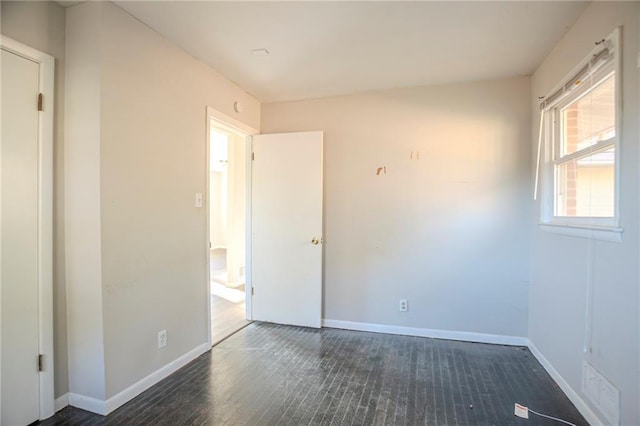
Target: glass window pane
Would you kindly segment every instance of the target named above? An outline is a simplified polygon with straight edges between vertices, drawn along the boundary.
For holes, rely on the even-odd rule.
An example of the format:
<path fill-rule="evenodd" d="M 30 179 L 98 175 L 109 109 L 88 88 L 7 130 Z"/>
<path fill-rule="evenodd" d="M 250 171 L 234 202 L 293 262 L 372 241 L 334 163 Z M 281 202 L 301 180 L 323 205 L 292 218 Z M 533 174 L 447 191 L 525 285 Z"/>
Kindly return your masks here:
<path fill-rule="evenodd" d="M 561 156 L 567 155 L 593 145 L 601 141 L 615 137 L 615 78 L 613 72 L 584 96 L 571 103 L 561 110 L 562 130 L 562 140 L 560 152 Z"/>
<path fill-rule="evenodd" d="M 570 161 L 564 162 L 556 166 L 556 186 L 555 215 L 569 217 L 613 217 L 614 213 L 615 189 L 615 148 L 612 147 L 604 151 L 586 155 Z"/>

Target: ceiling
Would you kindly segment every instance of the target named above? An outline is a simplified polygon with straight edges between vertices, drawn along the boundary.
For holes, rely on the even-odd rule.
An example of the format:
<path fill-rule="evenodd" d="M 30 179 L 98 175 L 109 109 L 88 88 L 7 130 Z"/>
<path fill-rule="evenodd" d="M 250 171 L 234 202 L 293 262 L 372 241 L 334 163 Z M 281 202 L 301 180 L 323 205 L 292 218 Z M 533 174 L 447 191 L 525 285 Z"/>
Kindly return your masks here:
<path fill-rule="evenodd" d="M 483 2 L 412 2 L 390 1 L 355 2 L 302 2 L 128 1 L 114 1 L 122 8 L 264 102 L 271 102 L 341 95 L 364 91 L 530 75 L 586 7 L 586 2 L 551 1 Z M 254 49 L 267 49 L 270 54 L 264 57 L 252 54 Z"/>

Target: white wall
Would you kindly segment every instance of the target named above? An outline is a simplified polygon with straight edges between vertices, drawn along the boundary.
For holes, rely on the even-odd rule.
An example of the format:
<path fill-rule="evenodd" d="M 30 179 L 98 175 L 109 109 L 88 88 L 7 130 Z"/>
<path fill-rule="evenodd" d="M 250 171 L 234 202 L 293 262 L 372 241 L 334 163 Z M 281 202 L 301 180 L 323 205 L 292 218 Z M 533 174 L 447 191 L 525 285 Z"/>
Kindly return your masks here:
<path fill-rule="evenodd" d="M 616 243 L 598 241 L 555 235 L 540 230 L 534 224 L 532 256 L 532 281 L 530 297 L 529 337 L 533 343 L 580 397 L 587 400 L 581 391 L 581 372 L 583 360 L 588 360 L 621 391 L 621 425 L 637 424 L 640 418 L 639 349 L 640 323 L 639 319 L 638 230 L 638 71 L 636 64 L 638 49 L 638 2 L 613 3 L 597 2 L 589 6 L 565 36 L 556 46 L 532 77 L 532 119 L 535 124 L 532 133 L 535 145 L 537 141 L 537 97 L 546 94 L 590 52 L 595 42 L 605 37 L 618 25 L 623 25 L 623 125 L 621 135 L 620 190 L 621 224 L 624 229 L 622 242 Z M 587 285 L 590 279 L 593 284 L 593 305 L 591 353 L 583 354 L 583 344 L 585 340 Z M 539 204 L 534 209 L 534 223 L 538 216 Z"/>
<path fill-rule="evenodd" d="M 529 241 L 531 216 L 529 199 L 530 83 L 528 77 L 444 86 L 411 88 L 324 99 L 262 105 L 262 133 L 317 130 L 324 130 L 325 222 L 324 319 L 516 336 L 526 336 L 528 315 Z M 398 300 L 409 299 L 409 313 L 398 313 Z M 377 167 L 386 167 L 386 174 L 376 175 Z"/>
<path fill-rule="evenodd" d="M 69 371 L 69 384 L 70 392 L 99 400 L 105 399 L 104 323 L 102 277 L 101 210 L 100 200 L 101 174 L 100 156 L 101 146 L 100 134 L 101 94 L 100 68 L 101 64 L 101 5 L 97 3 L 86 3 L 67 10 L 66 52 L 67 56 L 66 90 L 65 195 L 67 306 Z"/>
<path fill-rule="evenodd" d="M 67 129 L 90 127 L 91 131 L 98 131 L 99 153 L 98 176 L 88 176 L 86 184 L 95 185 L 99 211 L 92 215 L 101 221 L 90 230 L 98 233 L 100 263 L 86 284 L 101 295 L 98 299 L 87 299 L 83 302 L 103 314 L 105 387 L 97 399 L 108 399 L 184 354 L 207 342 L 207 307 L 208 285 L 206 281 L 208 262 L 205 208 L 194 208 L 195 192 L 204 193 L 208 172 L 206 168 L 206 105 L 253 127 L 259 126 L 260 105 L 255 99 L 202 63 L 182 51 L 110 2 L 87 2 L 69 8 L 67 19 L 67 44 L 88 45 L 84 52 L 67 50 L 68 70 L 72 63 L 83 70 L 81 74 L 67 80 L 68 93 L 80 89 L 83 81 L 99 79 L 98 103 L 90 110 L 99 113 L 98 123 L 83 124 L 68 116 Z M 68 158 L 67 171 L 82 167 L 81 162 L 95 160 L 94 153 L 88 153 L 88 158 Z M 157 332 L 164 329 L 168 331 L 168 347 L 158 350 L 156 342 Z M 242 115 L 233 112 L 234 101 L 240 101 L 245 106 Z M 69 314 L 69 329 L 84 319 Z M 78 201 L 80 193 L 68 194 L 68 205 Z M 86 19 L 77 21 L 71 17 L 83 14 Z M 77 350 L 70 338 L 70 353 Z M 78 391 L 72 382 L 71 393 Z"/>
<path fill-rule="evenodd" d="M 212 248 L 227 247 L 227 232 L 226 209 L 223 209 L 224 205 L 221 195 L 226 187 L 226 172 L 216 171 L 210 171 L 209 180 L 210 184 L 209 191 L 210 225 L 210 240 Z"/>
<path fill-rule="evenodd" d="M 68 392 L 67 361 L 66 291 L 65 287 L 64 226 L 64 160 L 65 48 L 65 10 L 57 3 L 46 1 L 35 1 L 31 2 L 3 0 L 0 4 L 0 30 L 2 34 L 55 57 L 55 83 L 54 140 L 54 254 L 54 298 L 55 382 L 55 396 L 58 397 Z"/>
<path fill-rule="evenodd" d="M 245 215 L 246 207 L 246 140 L 242 137 L 231 133 L 229 140 L 228 183 L 228 204 L 227 223 L 228 228 L 227 249 L 227 271 L 229 283 L 238 283 L 245 269 L 246 241 L 245 229 L 246 225 Z"/>

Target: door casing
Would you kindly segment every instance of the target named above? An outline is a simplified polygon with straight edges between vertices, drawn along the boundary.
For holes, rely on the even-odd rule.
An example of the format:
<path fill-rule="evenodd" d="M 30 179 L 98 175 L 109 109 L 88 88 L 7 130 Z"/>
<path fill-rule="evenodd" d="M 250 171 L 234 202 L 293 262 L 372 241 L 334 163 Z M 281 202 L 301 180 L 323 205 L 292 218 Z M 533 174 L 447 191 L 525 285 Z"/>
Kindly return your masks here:
<path fill-rule="evenodd" d="M 53 322 L 53 162 L 53 120 L 54 98 L 54 57 L 32 48 L 0 34 L 0 43 L 1 49 L 37 63 L 39 67 L 39 90 L 43 95 L 43 108 L 38 117 L 38 172 L 38 277 L 39 351 L 44 357 L 44 368 L 39 375 L 39 418 L 43 420 L 55 414 L 54 391 L 54 345 Z M 2 283 L 0 277 L 0 296 L 2 291 Z M 36 99 L 34 99 L 34 109 L 36 106 Z"/>
<path fill-rule="evenodd" d="M 245 222 L 245 227 L 246 231 L 245 236 L 245 288 L 246 296 L 245 315 L 247 320 L 252 320 L 251 287 L 252 289 L 251 264 L 251 153 L 251 136 L 259 133 L 259 131 L 229 116 L 218 111 L 211 107 L 206 106 L 206 159 L 205 166 L 206 232 L 205 247 L 207 269 L 206 270 L 207 308 L 207 341 L 209 346 L 212 346 L 211 313 L 211 289 L 209 261 L 210 210 L 209 194 L 210 188 L 209 178 L 210 144 L 210 137 L 212 125 L 212 120 L 216 122 L 216 127 L 238 134 L 247 135 L 246 142 L 246 174 L 245 179 L 246 183 Z"/>

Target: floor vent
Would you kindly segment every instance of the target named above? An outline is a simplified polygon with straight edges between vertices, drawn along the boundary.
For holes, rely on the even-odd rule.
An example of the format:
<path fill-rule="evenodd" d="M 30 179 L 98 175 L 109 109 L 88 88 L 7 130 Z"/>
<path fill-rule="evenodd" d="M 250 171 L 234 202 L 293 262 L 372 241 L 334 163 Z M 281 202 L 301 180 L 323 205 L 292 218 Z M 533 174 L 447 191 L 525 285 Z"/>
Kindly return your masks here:
<path fill-rule="evenodd" d="M 589 363 L 585 361 L 583 365 L 582 388 L 583 393 L 587 396 L 588 400 L 597 408 L 607 421 L 607 424 L 614 425 L 619 425 L 620 405 L 620 399 L 619 390 L 610 382 L 597 370 Z"/>

